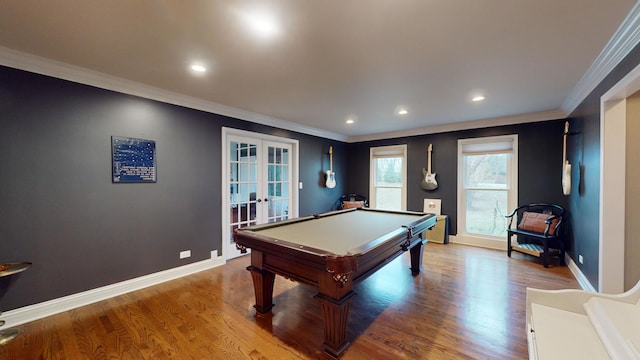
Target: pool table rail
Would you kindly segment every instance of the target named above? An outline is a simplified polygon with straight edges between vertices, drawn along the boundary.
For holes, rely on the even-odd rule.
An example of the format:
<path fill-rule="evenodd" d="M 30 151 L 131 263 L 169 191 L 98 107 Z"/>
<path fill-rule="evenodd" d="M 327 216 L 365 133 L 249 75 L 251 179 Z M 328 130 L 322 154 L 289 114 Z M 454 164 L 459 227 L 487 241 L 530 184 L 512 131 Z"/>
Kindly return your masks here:
<path fill-rule="evenodd" d="M 323 345 L 325 352 L 334 357 L 339 357 L 349 346 L 346 336 L 349 310 L 354 293 L 353 287 L 408 250 L 411 255 L 411 270 L 414 275 L 420 273 L 424 246 L 427 240 L 423 238 L 423 232 L 436 224 L 436 216 L 432 214 L 397 212 L 388 212 L 390 217 L 395 213 L 406 216 L 401 219 L 407 220 L 406 214 L 415 215 L 415 221 L 410 215 L 408 223 L 402 224 L 399 220 L 396 229 L 374 239 L 357 243 L 362 244 L 342 254 L 294 243 L 260 234 L 260 230 L 321 219 L 330 216 L 337 216 L 352 211 L 367 211 L 384 212 L 378 210 L 351 209 L 334 212 L 235 230 L 234 236 L 237 247 L 244 252 L 251 248 L 251 266 L 247 267 L 253 279 L 256 302 L 255 307 L 258 313 L 263 314 L 271 311 L 273 304 L 273 288 L 276 274 L 291 280 L 316 287 L 319 293 L 314 297 L 319 301 L 323 318 L 325 337 Z"/>

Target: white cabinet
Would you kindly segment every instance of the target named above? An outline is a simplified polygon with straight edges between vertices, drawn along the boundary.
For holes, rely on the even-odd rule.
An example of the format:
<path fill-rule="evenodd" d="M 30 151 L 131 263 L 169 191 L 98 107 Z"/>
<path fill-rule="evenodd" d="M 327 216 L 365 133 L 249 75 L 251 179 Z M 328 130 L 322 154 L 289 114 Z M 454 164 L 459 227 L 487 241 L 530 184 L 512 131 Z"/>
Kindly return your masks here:
<path fill-rule="evenodd" d="M 529 347 L 529 358 L 542 360 L 555 359 L 591 359 L 640 360 L 640 281 L 634 288 L 622 294 L 609 295 L 577 290 L 549 290 L 527 289 L 527 327 Z"/>

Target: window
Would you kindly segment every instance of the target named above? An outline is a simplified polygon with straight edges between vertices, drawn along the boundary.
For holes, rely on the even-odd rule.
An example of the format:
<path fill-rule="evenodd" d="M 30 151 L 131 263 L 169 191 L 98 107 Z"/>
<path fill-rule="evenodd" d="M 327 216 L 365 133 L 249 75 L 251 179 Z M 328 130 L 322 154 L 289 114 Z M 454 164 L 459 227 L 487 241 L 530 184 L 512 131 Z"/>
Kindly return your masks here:
<path fill-rule="evenodd" d="M 407 149 L 406 145 L 400 145 L 396 146 L 376 147 L 370 149 L 370 206 L 373 208 L 389 210 L 406 210 L 406 157 Z"/>
<path fill-rule="evenodd" d="M 493 240 L 499 239 L 503 242 L 506 238 L 506 225 L 505 216 L 517 206 L 517 135 L 458 140 L 458 164 L 459 168 L 458 187 L 459 192 L 458 215 L 458 236 L 467 237 L 475 237 Z M 468 238 L 461 242 L 470 242 Z"/>

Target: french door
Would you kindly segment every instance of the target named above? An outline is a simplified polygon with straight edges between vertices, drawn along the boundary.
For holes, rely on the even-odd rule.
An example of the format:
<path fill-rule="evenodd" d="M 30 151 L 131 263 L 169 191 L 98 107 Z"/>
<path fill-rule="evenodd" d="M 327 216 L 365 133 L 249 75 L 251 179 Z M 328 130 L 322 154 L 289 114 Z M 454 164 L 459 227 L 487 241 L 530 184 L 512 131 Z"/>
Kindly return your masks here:
<path fill-rule="evenodd" d="M 223 250 L 226 260 L 242 255 L 235 247 L 233 239 L 233 231 L 238 228 L 283 220 L 297 216 L 297 182 L 297 161 L 295 161 L 294 147 L 298 142 L 292 143 L 291 140 L 272 137 L 264 138 L 248 136 L 244 133 L 237 135 L 229 133 L 226 137 L 226 158 L 224 162 L 226 168 L 223 191 L 224 195 L 223 208 Z M 277 140 L 288 140 L 288 142 L 275 141 Z M 261 134 L 248 134 L 258 136 Z"/>

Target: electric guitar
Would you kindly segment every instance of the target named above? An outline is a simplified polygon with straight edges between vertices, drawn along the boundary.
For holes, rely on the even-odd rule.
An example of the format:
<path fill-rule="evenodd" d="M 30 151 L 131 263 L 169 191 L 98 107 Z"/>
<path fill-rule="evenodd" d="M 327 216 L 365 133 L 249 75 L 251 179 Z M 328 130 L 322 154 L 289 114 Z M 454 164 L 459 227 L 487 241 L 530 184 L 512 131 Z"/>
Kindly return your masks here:
<path fill-rule="evenodd" d="M 438 188 L 438 184 L 436 180 L 436 173 L 431 173 L 431 168 L 432 144 L 429 144 L 428 151 L 428 166 L 426 170 L 423 167 L 423 178 L 421 186 L 424 190 L 434 190 Z"/>
<path fill-rule="evenodd" d="M 335 174 L 332 169 L 332 147 L 331 145 L 329 150 L 330 158 L 330 170 L 326 170 L 326 181 L 325 186 L 328 188 L 333 188 L 336 186 L 335 175 Z"/>
<path fill-rule="evenodd" d="M 566 146 L 569 124 L 568 120 L 565 123 L 565 128 L 563 138 L 563 164 L 562 181 L 563 195 L 569 195 L 571 190 L 571 165 L 567 159 L 566 150 Z"/>

